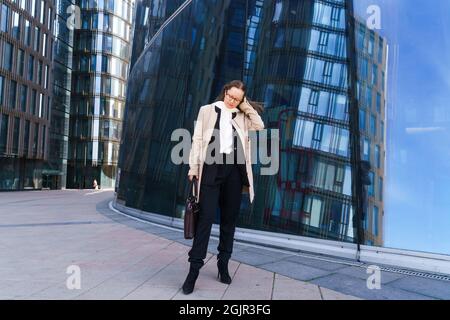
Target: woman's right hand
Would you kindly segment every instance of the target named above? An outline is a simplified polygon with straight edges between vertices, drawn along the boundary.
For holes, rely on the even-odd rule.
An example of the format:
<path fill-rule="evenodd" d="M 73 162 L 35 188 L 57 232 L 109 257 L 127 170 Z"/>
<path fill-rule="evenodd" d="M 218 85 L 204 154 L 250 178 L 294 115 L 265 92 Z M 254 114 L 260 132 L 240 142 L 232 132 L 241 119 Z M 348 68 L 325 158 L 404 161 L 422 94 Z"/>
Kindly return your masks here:
<path fill-rule="evenodd" d="M 189 181 L 192 181 L 194 177 L 196 180 L 197 178 L 197 176 L 193 175 L 189 175 L 188 178 L 189 176 Z"/>

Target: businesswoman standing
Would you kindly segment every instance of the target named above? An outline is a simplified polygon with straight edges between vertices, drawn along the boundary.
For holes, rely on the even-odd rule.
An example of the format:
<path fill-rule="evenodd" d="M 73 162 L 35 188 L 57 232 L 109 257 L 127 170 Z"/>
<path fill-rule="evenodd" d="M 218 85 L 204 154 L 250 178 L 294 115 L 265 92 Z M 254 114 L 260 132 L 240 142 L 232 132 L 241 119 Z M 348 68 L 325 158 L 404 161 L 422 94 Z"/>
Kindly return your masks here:
<path fill-rule="evenodd" d="M 228 262 L 232 253 L 236 223 L 240 207 L 242 192 L 248 191 L 251 203 L 254 197 L 253 180 L 250 152 L 251 148 L 248 130 L 260 130 L 264 128 L 264 124 L 258 113 L 263 111 L 262 106 L 246 99 L 246 85 L 240 80 L 233 80 L 225 85 L 214 103 L 200 107 L 198 116 L 194 131 L 189 159 L 190 169 L 188 173 L 189 180 L 197 179 L 199 188 L 197 198 L 200 208 L 193 244 L 189 254 L 190 269 L 182 288 L 184 294 L 189 294 L 193 291 L 200 269 L 204 265 L 212 226 L 218 205 L 220 209 L 220 238 L 217 257 L 218 277 L 222 283 L 231 284 L 231 278 L 228 271 Z M 222 160 L 216 161 L 205 161 L 207 156 Z M 216 151 L 221 151 L 217 156 Z"/>

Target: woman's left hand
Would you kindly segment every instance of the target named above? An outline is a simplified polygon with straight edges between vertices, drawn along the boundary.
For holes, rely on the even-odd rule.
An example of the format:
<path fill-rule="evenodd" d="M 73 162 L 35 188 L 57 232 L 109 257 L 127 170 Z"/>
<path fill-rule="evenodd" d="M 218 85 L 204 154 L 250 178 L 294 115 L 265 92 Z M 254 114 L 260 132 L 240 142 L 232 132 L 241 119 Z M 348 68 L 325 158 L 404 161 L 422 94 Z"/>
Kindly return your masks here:
<path fill-rule="evenodd" d="M 253 108 L 250 104 L 246 98 L 247 97 L 244 97 L 244 101 L 239 105 L 240 110 L 245 113 L 247 113 L 252 110 L 253 110 Z"/>

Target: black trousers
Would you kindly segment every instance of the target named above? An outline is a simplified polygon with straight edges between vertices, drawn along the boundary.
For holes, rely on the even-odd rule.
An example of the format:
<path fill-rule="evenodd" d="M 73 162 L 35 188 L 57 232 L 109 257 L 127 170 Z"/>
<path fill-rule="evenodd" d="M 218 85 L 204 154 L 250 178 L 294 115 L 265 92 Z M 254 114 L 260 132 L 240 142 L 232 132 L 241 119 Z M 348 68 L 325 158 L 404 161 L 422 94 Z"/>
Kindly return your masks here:
<path fill-rule="evenodd" d="M 220 207 L 220 240 L 217 248 L 219 252 L 218 259 L 228 261 L 231 257 L 233 246 L 235 229 L 240 207 L 242 196 L 242 179 L 240 171 L 236 164 L 225 164 L 220 164 L 204 165 L 202 175 L 202 182 L 200 188 L 200 200 L 199 198 L 200 210 L 193 245 L 189 253 L 189 261 L 193 267 L 200 269 L 204 264 L 204 260 L 206 257 L 211 230 L 218 206 Z M 211 179 L 211 174 L 215 175 L 214 179 Z"/>

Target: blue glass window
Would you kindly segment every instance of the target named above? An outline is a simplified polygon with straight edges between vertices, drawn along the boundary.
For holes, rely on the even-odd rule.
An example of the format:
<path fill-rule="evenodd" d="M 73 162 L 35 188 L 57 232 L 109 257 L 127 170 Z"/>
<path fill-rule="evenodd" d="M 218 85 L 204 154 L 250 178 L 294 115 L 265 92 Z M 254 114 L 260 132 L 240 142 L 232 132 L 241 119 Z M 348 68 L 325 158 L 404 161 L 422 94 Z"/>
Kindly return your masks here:
<path fill-rule="evenodd" d="M 4 53 L 3 68 L 4 68 L 9 71 L 13 70 L 12 69 L 12 55 L 13 45 L 10 43 L 9 42 L 5 42 L 4 45 Z"/>
<path fill-rule="evenodd" d="M 26 120 L 25 125 L 25 131 L 24 138 L 23 149 L 25 154 L 29 153 L 28 152 L 29 139 L 30 129 L 30 121 L 28 120 Z"/>
<path fill-rule="evenodd" d="M 377 65 L 373 64 L 372 73 L 372 85 L 377 85 L 378 83 L 378 69 Z"/>
<path fill-rule="evenodd" d="M 44 0 L 41 0 L 40 5 L 40 15 L 39 20 L 41 24 L 45 24 L 45 4 Z"/>
<path fill-rule="evenodd" d="M 36 105 L 37 91 L 34 89 L 32 89 L 31 99 L 30 104 L 30 113 L 33 115 L 37 114 L 36 113 Z"/>
<path fill-rule="evenodd" d="M 380 147 L 381 146 L 377 145 L 375 147 L 375 154 L 376 164 L 377 168 L 381 168 L 381 162 Z"/>
<path fill-rule="evenodd" d="M 92 27 L 93 29 L 97 29 L 98 27 L 98 13 L 94 13 L 92 16 Z"/>
<path fill-rule="evenodd" d="M 20 118 L 18 117 L 14 117 L 14 121 L 13 136 L 13 153 L 18 153 L 19 136 L 20 128 Z"/>
<path fill-rule="evenodd" d="M 335 102 L 334 114 L 334 118 L 340 120 L 346 120 L 347 118 L 348 109 L 347 98 L 345 95 L 336 95 L 335 98 L 336 104 Z"/>
<path fill-rule="evenodd" d="M 271 106 L 272 104 L 273 93 L 274 89 L 274 85 L 272 84 L 268 84 L 266 87 L 265 93 L 264 102 L 267 106 Z"/>
<path fill-rule="evenodd" d="M 359 69 L 361 79 L 363 80 L 367 80 L 368 78 L 368 60 L 365 58 L 362 58 L 358 59 L 358 61 L 360 64 L 360 71 Z"/>
<path fill-rule="evenodd" d="M 377 112 L 381 113 L 381 94 L 377 92 L 376 99 L 376 104 Z"/>
<path fill-rule="evenodd" d="M 372 89 L 369 87 L 367 87 L 366 90 L 366 104 L 369 109 L 372 107 Z"/>
<path fill-rule="evenodd" d="M 360 109 L 359 112 L 359 118 L 360 130 L 364 131 L 366 127 L 366 114 L 364 110 L 362 109 Z"/>
<path fill-rule="evenodd" d="M 357 38 L 357 47 L 359 51 L 363 51 L 364 49 L 365 32 L 365 28 L 362 26 L 358 25 Z"/>
<path fill-rule="evenodd" d="M 80 71 L 88 71 L 88 57 L 86 56 L 80 56 Z"/>
<path fill-rule="evenodd" d="M 23 73 L 25 61 L 25 53 L 22 49 L 18 49 L 20 50 L 17 50 L 17 73 L 21 76 L 23 76 Z"/>
<path fill-rule="evenodd" d="M 373 172 L 369 172 L 370 183 L 371 183 L 368 187 L 368 195 L 373 197 L 374 195 L 374 174 Z"/>
<path fill-rule="evenodd" d="M 382 64 L 383 60 L 383 39 L 381 38 L 379 38 L 379 42 L 378 55 L 378 63 Z"/>
<path fill-rule="evenodd" d="M 28 87 L 26 85 L 22 85 L 21 88 L 21 92 L 20 103 L 22 111 L 25 112 L 26 110 L 27 95 L 28 91 Z"/>
<path fill-rule="evenodd" d="M 363 147 L 362 149 L 363 155 L 362 159 L 366 161 L 370 161 L 370 141 L 366 138 L 364 138 L 363 141 Z"/>
<path fill-rule="evenodd" d="M 107 32 L 111 32 L 110 15 L 108 14 L 104 14 L 103 19 L 103 30 Z"/>
<path fill-rule="evenodd" d="M 280 18 L 283 6 L 283 5 L 282 1 L 278 1 L 275 6 L 274 15 L 272 21 L 273 22 L 278 22 L 278 21 Z"/>
<path fill-rule="evenodd" d="M 302 34 L 302 29 L 296 28 L 295 27 L 292 31 L 292 41 L 291 45 L 294 47 L 299 47 L 301 46 Z"/>
<path fill-rule="evenodd" d="M 25 43 L 28 46 L 32 45 L 31 44 L 31 26 L 30 21 L 28 21 L 25 17 L 25 35 L 24 33 Z"/>
<path fill-rule="evenodd" d="M 285 30 L 281 28 L 278 28 L 276 34 L 274 47 L 276 48 L 280 48 L 284 46 L 285 36 Z"/>
<path fill-rule="evenodd" d="M 16 107 L 17 87 L 17 82 L 13 80 L 12 79 L 10 83 L 9 94 L 9 101 L 11 109 Z"/>
<path fill-rule="evenodd" d="M 379 201 L 383 201 L 383 179 L 382 177 L 378 177 L 378 189 Z"/>
<path fill-rule="evenodd" d="M 35 156 L 37 155 L 38 137 L 39 129 L 39 125 L 40 124 L 36 123 L 34 125 L 34 136 L 32 149 L 33 151 L 33 155 Z"/>
<path fill-rule="evenodd" d="M 323 83 L 328 84 L 332 83 L 331 82 L 331 80 L 333 73 L 333 63 L 328 61 L 326 61 L 324 65 L 323 74 Z"/>
<path fill-rule="evenodd" d="M 12 17 L 12 21 L 13 25 L 12 32 L 13 37 L 17 39 L 18 40 L 20 40 L 20 23 L 22 18 L 21 17 L 19 14 L 19 13 L 13 11 Z"/>
<path fill-rule="evenodd" d="M 376 135 L 376 119 L 374 115 L 370 115 L 370 131 L 372 136 L 375 137 Z"/>
<path fill-rule="evenodd" d="M 91 72 L 95 72 L 96 70 L 97 60 L 97 56 L 95 55 L 91 55 L 90 64 L 90 70 Z"/>
<path fill-rule="evenodd" d="M 376 236 L 378 236 L 378 220 L 379 210 L 377 206 L 374 206 L 373 209 L 373 219 L 372 223 L 373 227 L 373 234 Z"/>
<path fill-rule="evenodd" d="M 36 26 L 34 29 L 34 41 L 33 48 L 35 51 L 39 51 L 40 39 L 40 28 Z"/>
<path fill-rule="evenodd" d="M 370 38 L 368 44 L 368 54 L 371 56 L 373 56 L 374 50 L 374 36 L 373 31 L 371 31 L 370 36 Z"/>
<path fill-rule="evenodd" d="M 112 36 L 110 35 L 104 35 L 103 39 L 104 41 L 103 46 L 103 50 L 109 53 L 113 52 L 112 51 Z"/>
<path fill-rule="evenodd" d="M 108 56 L 104 55 L 102 55 L 102 72 L 108 72 Z"/>
<path fill-rule="evenodd" d="M 9 8 L 6 4 L 2 4 L 1 15 L 1 26 L 0 30 L 4 32 L 6 32 L 8 31 L 9 19 Z"/>

